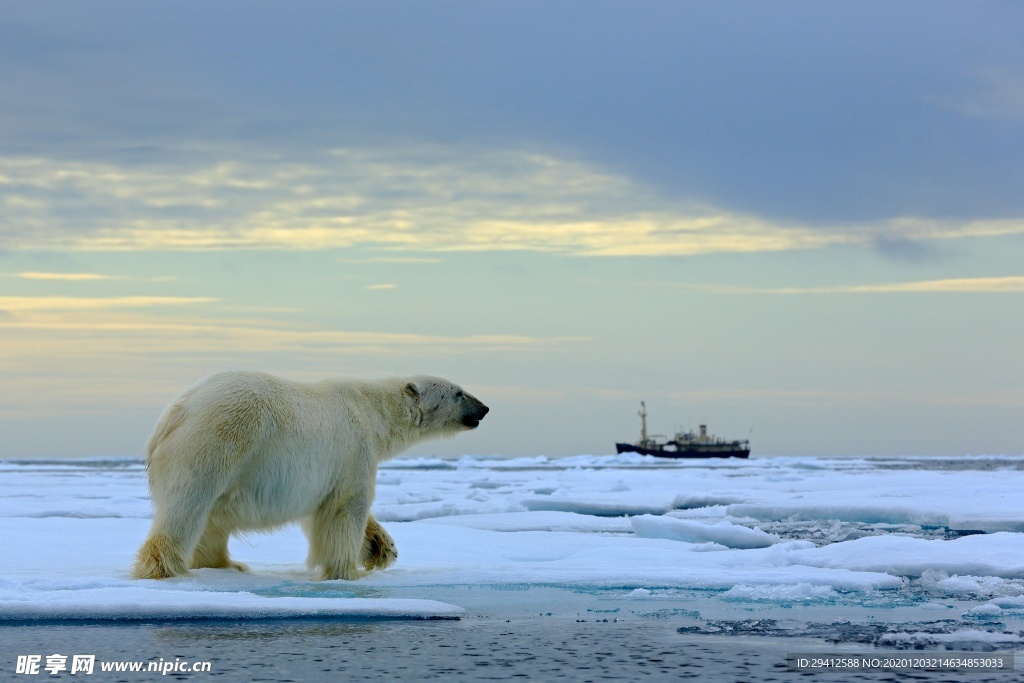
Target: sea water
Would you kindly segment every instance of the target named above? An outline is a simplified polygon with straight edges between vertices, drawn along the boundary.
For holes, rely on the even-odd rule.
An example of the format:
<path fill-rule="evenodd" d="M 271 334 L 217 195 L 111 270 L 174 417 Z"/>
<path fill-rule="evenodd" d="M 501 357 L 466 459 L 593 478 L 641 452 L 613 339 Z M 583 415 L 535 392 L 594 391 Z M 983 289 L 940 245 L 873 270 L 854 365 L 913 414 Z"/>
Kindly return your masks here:
<path fill-rule="evenodd" d="M 988 657 L 991 653 L 944 651 L 880 651 L 862 643 L 837 643 L 814 638 L 738 632 L 725 635 L 682 633 L 671 617 L 650 620 L 594 619 L 581 622 L 539 617 L 502 620 L 384 621 L 282 620 L 254 622 L 214 621 L 118 624 L 82 624 L 8 625 L 1 630 L 4 654 L 33 652 L 96 655 L 98 662 L 160 664 L 210 662 L 209 672 L 102 672 L 97 665 L 92 676 L 41 673 L 33 676 L 15 674 L 12 660 L 0 680 L 80 679 L 134 683 L 143 679 L 291 682 L 309 681 L 480 680 L 622 681 L 648 680 L 783 681 L 818 679 L 832 681 L 1020 681 L 1018 656 L 1017 671 L 979 671 L 967 668 L 941 670 L 865 668 L 861 671 L 801 670 L 792 667 L 794 654 L 848 660 L 856 657 L 957 656 Z"/>

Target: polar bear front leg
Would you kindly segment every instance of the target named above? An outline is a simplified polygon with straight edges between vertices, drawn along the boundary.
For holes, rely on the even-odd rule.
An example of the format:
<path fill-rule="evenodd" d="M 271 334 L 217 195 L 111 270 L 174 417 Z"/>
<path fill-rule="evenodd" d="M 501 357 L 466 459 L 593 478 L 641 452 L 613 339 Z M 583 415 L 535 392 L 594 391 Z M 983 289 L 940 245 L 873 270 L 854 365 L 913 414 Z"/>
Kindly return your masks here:
<path fill-rule="evenodd" d="M 393 564 L 397 560 L 398 554 L 394 541 L 386 531 L 373 516 L 369 514 L 366 524 L 361 556 L 363 567 L 369 571 L 376 569 L 385 569 Z"/>
<path fill-rule="evenodd" d="M 307 562 L 311 568 L 320 567 L 321 580 L 354 580 L 366 575 L 360 568 L 365 531 L 371 502 L 366 494 L 355 494 L 343 497 L 333 497 L 324 502 L 303 526 L 310 544 Z"/>

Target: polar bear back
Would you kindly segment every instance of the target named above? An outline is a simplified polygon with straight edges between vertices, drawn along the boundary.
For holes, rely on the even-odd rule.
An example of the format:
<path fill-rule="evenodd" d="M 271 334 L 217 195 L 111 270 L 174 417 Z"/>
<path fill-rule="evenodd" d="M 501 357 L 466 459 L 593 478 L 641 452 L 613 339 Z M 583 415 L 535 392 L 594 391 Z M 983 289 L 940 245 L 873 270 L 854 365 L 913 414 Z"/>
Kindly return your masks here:
<path fill-rule="evenodd" d="M 347 490 L 346 480 L 358 483 L 358 491 L 365 491 L 367 481 L 372 482 L 378 461 L 390 457 L 408 443 L 413 422 L 400 379 L 366 382 L 327 380 L 313 384 L 295 382 L 260 373 L 229 372 L 212 375 L 186 390 L 163 414 L 150 441 L 147 464 L 155 501 L 183 484 L 181 475 L 197 472 L 228 473 L 227 485 L 219 495 L 216 512 L 249 529 L 279 525 L 311 513 L 329 493 Z"/>
<path fill-rule="evenodd" d="M 183 392 L 163 413 L 149 442 L 147 467 L 155 512 L 149 536 L 137 552 L 133 577 L 155 579 L 183 575 L 191 568 L 245 568 L 228 557 L 228 538 L 239 531 L 269 529 L 298 520 L 310 541 L 308 565 L 320 568 L 322 579 L 356 579 L 366 570 L 386 568 L 398 558 L 394 542 L 371 515 L 377 464 L 420 440 L 476 429 L 490 408 L 456 385 L 440 378 L 422 376 L 369 381 L 326 380 L 311 385 L 253 372 L 226 372 L 207 377 Z"/>

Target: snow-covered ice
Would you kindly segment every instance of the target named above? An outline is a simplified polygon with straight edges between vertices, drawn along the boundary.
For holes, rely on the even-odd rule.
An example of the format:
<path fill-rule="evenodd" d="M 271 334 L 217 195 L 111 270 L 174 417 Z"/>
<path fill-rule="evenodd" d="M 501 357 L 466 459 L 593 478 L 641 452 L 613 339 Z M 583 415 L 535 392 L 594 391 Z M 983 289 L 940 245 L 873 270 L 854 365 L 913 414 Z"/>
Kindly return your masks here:
<path fill-rule="evenodd" d="M 632 518 L 631 522 L 635 535 L 645 538 L 662 538 L 693 543 L 716 543 L 724 549 L 731 548 L 740 549 L 761 548 L 770 546 L 782 541 L 777 535 L 765 533 L 756 527 L 752 529 L 729 521 L 706 522 L 672 518 L 667 516 L 642 515 Z"/>
<path fill-rule="evenodd" d="M 231 554 L 251 567 L 252 574 L 207 569 L 166 581 L 133 581 L 127 573 L 134 553 L 147 531 L 151 512 L 141 460 L 0 462 L 0 620 L 345 617 L 451 617 L 465 613 L 459 590 L 515 587 L 590 596 L 640 616 L 670 609 L 707 621 L 730 616 L 739 623 L 752 613 L 799 620 L 882 621 L 890 625 L 878 645 L 916 647 L 971 643 L 1020 647 L 1024 600 L 1024 457 L 929 459 L 753 458 L 749 460 L 673 461 L 633 455 L 560 458 L 409 458 L 380 466 L 374 512 L 396 540 L 400 558 L 394 567 L 356 581 L 315 582 L 304 566 L 306 541 L 297 527 L 232 539 Z"/>

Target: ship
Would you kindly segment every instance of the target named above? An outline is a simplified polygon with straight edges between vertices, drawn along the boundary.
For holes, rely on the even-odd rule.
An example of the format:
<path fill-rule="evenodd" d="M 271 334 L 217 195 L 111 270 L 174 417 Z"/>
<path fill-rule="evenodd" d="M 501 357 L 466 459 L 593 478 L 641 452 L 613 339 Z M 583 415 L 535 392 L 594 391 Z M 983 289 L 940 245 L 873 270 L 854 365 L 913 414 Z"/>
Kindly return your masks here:
<path fill-rule="evenodd" d="M 638 414 L 641 418 L 641 438 L 636 444 L 616 443 L 617 453 L 635 452 L 639 454 L 670 458 L 748 458 L 750 453 L 749 440 L 725 440 L 708 434 L 706 425 L 700 425 L 698 434 L 691 431 L 677 432 L 672 440 L 656 435 L 648 435 L 646 419 L 647 415 L 645 403 L 641 401 L 641 409 Z"/>

